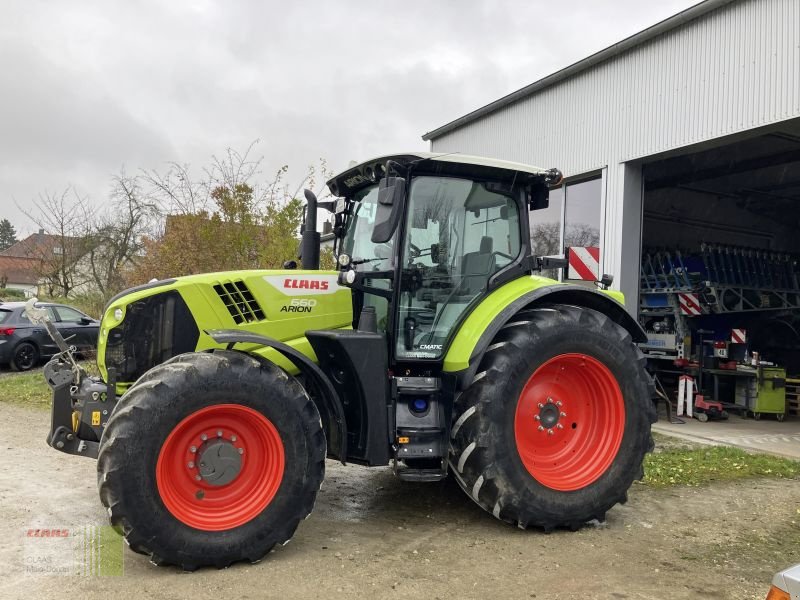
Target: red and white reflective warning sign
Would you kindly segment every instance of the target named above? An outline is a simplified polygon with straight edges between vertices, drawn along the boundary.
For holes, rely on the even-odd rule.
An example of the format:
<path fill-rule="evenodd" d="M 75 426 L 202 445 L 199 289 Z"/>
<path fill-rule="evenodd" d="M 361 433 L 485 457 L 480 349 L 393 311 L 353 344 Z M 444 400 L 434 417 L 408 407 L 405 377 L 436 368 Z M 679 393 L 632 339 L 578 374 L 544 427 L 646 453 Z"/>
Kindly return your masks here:
<path fill-rule="evenodd" d="M 599 268 L 600 251 L 599 247 L 568 247 L 569 279 L 579 279 L 583 280 L 596 281 L 600 278 Z"/>
<path fill-rule="evenodd" d="M 680 293 L 678 297 L 681 314 L 689 316 L 696 316 L 702 314 L 702 309 L 700 303 L 698 294 L 688 293 Z"/>
<path fill-rule="evenodd" d="M 731 329 L 731 343 L 746 343 L 746 330 L 742 329 Z"/>

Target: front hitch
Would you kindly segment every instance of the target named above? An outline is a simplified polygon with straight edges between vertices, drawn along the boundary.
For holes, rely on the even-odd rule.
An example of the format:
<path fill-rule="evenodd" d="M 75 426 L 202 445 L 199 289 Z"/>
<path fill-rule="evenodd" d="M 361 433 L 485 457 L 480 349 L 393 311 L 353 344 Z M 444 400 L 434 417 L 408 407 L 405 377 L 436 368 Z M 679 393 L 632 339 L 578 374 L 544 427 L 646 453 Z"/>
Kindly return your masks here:
<path fill-rule="evenodd" d="M 53 403 L 51 413 L 51 427 L 46 442 L 52 447 L 64 453 L 97 458 L 102 431 L 116 404 L 115 381 L 113 369 L 109 371 L 109 382 L 104 382 L 98 378 L 88 376 L 81 367 L 78 376 L 69 362 L 60 356 L 50 361 L 45 367 L 44 372 L 48 384 L 53 391 Z"/>
<path fill-rule="evenodd" d="M 44 310 L 35 306 L 35 297 L 26 303 L 25 314 L 31 322 L 43 325 L 61 352 L 44 366 L 44 376 L 53 393 L 53 402 L 51 412 L 51 428 L 46 440 L 49 445 L 57 450 L 70 454 L 97 458 L 102 431 L 116 404 L 116 377 L 114 369 L 109 369 L 107 383 L 98 378 L 89 376 L 75 358 L 76 348 L 68 344 L 59 331 L 55 328 Z"/>

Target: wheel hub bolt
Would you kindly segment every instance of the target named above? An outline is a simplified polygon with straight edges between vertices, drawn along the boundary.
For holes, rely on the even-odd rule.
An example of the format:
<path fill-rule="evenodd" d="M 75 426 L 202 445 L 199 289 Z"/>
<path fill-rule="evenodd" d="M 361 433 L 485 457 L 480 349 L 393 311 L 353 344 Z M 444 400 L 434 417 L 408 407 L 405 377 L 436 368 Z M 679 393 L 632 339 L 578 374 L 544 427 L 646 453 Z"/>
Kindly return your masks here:
<path fill-rule="evenodd" d="M 192 453 L 196 453 L 197 452 L 197 448 L 195 446 L 191 446 L 190 448 L 190 452 Z"/>
<path fill-rule="evenodd" d="M 244 453 L 244 449 L 243 448 L 239 448 L 238 451 L 239 454 L 243 454 Z"/>
<path fill-rule="evenodd" d="M 202 441 L 207 441 L 208 437 L 204 432 L 200 437 Z"/>
<path fill-rule="evenodd" d="M 567 415 L 564 411 L 560 412 L 560 417 L 566 417 Z"/>
<path fill-rule="evenodd" d="M 543 404 L 542 403 L 538 403 L 538 408 L 542 408 L 543 406 Z"/>
<path fill-rule="evenodd" d="M 553 399 L 549 397 L 547 399 L 547 403 L 550 404 L 554 403 L 553 402 Z"/>
<path fill-rule="evenodd" d="M 556 405 L 560 407 L 562 406 L 562 402 L 559 400 L 560 401 L 556 401 Z"/>
<path fill-rule="evenodd" d="M 222 437 L 223 433 L 221 430 L 216 431 L 217 437 Z"/>
<path fill-rule="evenodd" d="M 232 442 L 236 442 L 237 440 L 237 436 L 232 434 L 231 439 Z"/>
<path fill-rule="evenodd" d="M 541 425 L 539 425 L 537 429 L 539 430 L 537 431 L 544 431 L 544 427 Z"/>
<path fill-rule="evenodd" d="M 189 461 L 191 462 L 188 462 L 187 467 L 190 469 L 194 468 L 195 464 L 193 461 Z"/>
<path fill-rule="evenodd" d="M 562 429 L 564 428 L 563 424 L 559 423 L 558 422 L 557 427 L 558 429 Z"/>
<path fill-rule="evenodd" d="M 548 429 L 547 431 L 548 435 L 553 435 L 554 433 L 553 429 Z"/>
<path fill-rule="evenodd" d="M 195 476 L 195 478 L 197 481 L 201 481 L 202 479 L 202 478 L 199 474 Z"/>
<path fill-rule="evenodd" d="M 540 415 L 536 415 L 534 416 L 535 420 L 539 421 L 541 419 Z"/>

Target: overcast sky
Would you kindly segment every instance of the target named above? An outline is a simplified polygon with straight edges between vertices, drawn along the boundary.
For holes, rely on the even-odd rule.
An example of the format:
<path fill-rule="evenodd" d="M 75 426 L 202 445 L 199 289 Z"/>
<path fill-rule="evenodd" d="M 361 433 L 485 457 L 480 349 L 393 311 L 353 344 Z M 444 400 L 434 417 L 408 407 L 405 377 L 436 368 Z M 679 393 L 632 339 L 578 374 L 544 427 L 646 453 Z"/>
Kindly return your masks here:
<path fill-rule="evenodd" d="M 9 218 L 21 234 L 36 229 L 14 204 L 32 208 L 40 191 L 60 191 L 70 183 L 98 205 L 107 197 L 110 179 L 124 164 L 128 172 L 163 167 L 169 161 L 202 165 L 228 147 L 244 150 L 257 137 L 267 173 L 288 163 L 291 181 L 301 181 L 307 166 L 323 156 L 336 171 L 357 160 L 388 152 L 427 149 L 420 135 L 697 3 L 697 0 L 609 0 L 445 1 L 295 2 L 208 0 L 57 2 L 6 0 L 0 18 L 0 218 Z"/>

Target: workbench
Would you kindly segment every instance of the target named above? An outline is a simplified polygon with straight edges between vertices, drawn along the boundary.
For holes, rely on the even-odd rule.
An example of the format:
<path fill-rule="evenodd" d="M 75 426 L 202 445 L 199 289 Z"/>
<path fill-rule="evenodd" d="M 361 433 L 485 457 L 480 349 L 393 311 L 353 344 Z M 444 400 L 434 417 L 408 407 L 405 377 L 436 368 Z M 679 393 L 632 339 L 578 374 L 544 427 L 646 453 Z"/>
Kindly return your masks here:
<path fill-rule="evenodd" d="M 702 370 L 703 374 L 710 374 L 713 378 L 713 400 L 717 402 L 722 402 L 719 398 L 719 376 L 726 376 L 740 378 L 758 379 L 758 375 L 757 370 L 751 370 L 704 368 Z M 748 397 L 748 401 L 743 405 L 723 401 L 723 405 L 727 408 L 737 408 L 752 411 L 752 399 Z"/>

